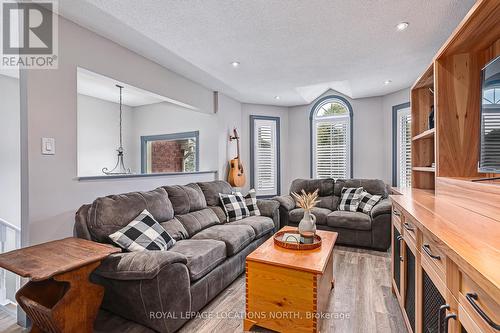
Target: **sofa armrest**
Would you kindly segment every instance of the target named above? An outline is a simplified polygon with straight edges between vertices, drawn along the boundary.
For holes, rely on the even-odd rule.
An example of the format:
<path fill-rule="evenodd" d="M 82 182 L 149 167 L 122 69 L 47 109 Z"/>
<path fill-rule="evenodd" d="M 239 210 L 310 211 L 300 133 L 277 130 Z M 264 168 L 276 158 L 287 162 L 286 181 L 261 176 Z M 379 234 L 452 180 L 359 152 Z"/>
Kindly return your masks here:
<path fill-rule="evenodd" d="M 273 200 L 269 200 L 259 199 L 257 201 L 257 205 L 260 212 L 262 216 L 264 216 L 272 218 L 275 226 L 274 231 L 280 230 L 279 229 L 280 225 L 279 214 L 279 203 Z"/>
<path fill-rule="evenodd" d="M 372 209 L 370 213 L 370 214 L 373 220 L 374 219 L 379 216 L 383 214 L 391 214 L 392 208 L 392 203 L 390 199 L 386 198 L 387 199 L 383 199 L 376 204 Z"/>
<path fill-rule="evenodd" d="M 295 208 L 296 204 L 295 201 L 291 195 L 285 195 L 281 196 L 278 196 L 271 198 L 276 201 L 280 204 L 280 207 L 286 209 L 284 210 L 289 211 Z"/>
<path fill-rule="evenodd" d="M 139 252 L 128 252 L 113 254 L 104 259 L 100 266 L 96 269 L 94 273 L 105 278 L 117 280 L 147 280 L 155 278 L 163 267 L 177 263 L 187 264 L 187 258 L 182 254 L 176 252 L 164 251 L 143 251 Z"/>

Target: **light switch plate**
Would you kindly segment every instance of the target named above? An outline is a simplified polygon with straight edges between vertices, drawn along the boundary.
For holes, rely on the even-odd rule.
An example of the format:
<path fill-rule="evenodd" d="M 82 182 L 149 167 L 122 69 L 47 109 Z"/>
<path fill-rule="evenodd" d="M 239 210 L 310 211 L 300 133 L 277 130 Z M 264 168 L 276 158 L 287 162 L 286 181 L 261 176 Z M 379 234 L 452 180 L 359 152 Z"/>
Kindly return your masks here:
<path fill-rule="evenodd" d="M 53 138 L 42 138 L 42 154 L 45 155 L 55 155 L 55 139 Z"/>

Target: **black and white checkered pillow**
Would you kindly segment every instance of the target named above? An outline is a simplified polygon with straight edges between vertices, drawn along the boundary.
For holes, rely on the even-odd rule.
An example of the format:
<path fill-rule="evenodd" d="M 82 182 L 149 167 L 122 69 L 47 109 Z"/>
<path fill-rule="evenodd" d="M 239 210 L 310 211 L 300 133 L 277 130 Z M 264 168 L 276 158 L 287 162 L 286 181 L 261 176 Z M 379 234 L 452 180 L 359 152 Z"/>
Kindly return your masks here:
<path fill-rule="evenodd" d="M 175 244 L 175 241 L 155 219 L 147 210 L 143 210 L 141 214 L 137 217 L 125 227 L 110 235 L 109 238 L 122 248 L 129 251 L 134 252 L 149 250 L 166 250 Z"/>
<path fill-rule="evenodd" d="M 370 214 L 371 211 L 376 204 L 381 200 L 382 196 L 378 195 L 373 195 L 365 191 L 361 193 L 359 206 L 357 211 L 362 211 L 363 213 Z"/>
<path fill-rule="evenodd" d="M 250 216 L 260 216 L 261 214 L 257 204 L 256 192 L 255 189 L 250 189 L 247 195 L 245 196 L 244 197 L 246 205 L 249 211 Z M 233 192 L 233 194 L 237 194 L 242 195 L 240 192 Z"/>
<path fill-rule="evenodd" d="M 225 194 L 219 193 L 219 196 L 226 214 L 226 218 L 227 222 L 230 222 L 240 220 L 251 215 L 246 205 L 245 200 L 241 194 L 242 193 L 229 194 Z"/>
<path fill-rule="evenodd" d="M 360 203 L 361 194 L 364 189 L 362 187 L 356 188 L 349 188 L 343 187 L 341 191 L 341 199 L 339 205 L 339 210 L 342 211 L 347 211 L 356 212 Z"/>

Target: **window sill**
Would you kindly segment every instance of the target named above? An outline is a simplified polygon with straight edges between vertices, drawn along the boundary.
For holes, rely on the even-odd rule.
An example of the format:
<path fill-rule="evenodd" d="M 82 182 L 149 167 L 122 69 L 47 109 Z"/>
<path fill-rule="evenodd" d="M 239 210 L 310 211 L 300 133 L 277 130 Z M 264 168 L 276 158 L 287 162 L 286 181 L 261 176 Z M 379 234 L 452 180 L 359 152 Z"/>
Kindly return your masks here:
<path fill-rule="evenodd" d="M 217 175 L 218 171 L 197 171 L 195 172 L 185 172 L 163 173 L 141 174 L 117 175 L 108 175 L 90 176 L 76 177 L 76 180 L 81 181 L 106 180 L 124 179 L 137 178 L 160 177 L 182 176 L 189 175 L 212 174 Z"/>

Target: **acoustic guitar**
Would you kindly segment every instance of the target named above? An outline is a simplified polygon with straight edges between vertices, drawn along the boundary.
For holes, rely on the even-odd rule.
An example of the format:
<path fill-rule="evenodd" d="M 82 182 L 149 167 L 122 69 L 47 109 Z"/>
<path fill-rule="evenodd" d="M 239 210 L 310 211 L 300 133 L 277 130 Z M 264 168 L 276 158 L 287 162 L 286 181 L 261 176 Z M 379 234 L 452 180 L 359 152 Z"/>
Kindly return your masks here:
<path fill-rule="evenodd" d="M 228 177 L 228 181 L 232 187 L 242 187 L 245 185 L 246 179 L 243 167 L 240 156 L 240 138 L 235 127 L 233 130 L 233 136 L 230 136 L 230 141 L 237 140 L 237 156 L 230 161 L 230 167 Z"/>

